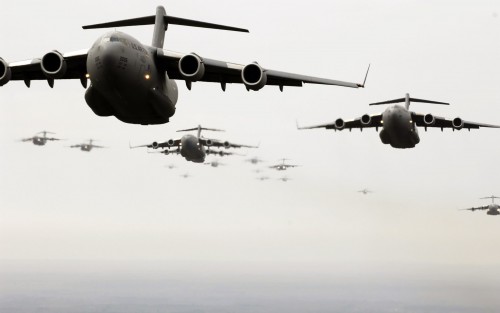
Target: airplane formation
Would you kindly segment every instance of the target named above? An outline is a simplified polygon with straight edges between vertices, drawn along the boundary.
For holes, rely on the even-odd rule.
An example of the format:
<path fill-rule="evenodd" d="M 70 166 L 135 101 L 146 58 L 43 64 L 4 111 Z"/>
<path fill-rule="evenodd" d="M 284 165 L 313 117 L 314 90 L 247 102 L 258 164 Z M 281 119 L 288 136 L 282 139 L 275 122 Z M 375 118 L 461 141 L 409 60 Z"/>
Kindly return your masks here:
<path fill-rule="evenodd" d="M 258 91 L 267 86 L 277 86 L 282 93 L 285 87 L 301 87 L 305 84 L 315 84 L 364 89 L 368 75 L 369 65 L 362 84 L 290 73 L 268 69 L 255 62 L 245 65 L 205 58 L 195 53 L 181 53 L 164 49 L 165 36 L 169 25 L 178 25 L 248 33 L 247 29 L 193 20 L 167 15 L 163 6 L 157 6 L 155 15 L 82 26 L 84 30 L 146 25 L 154 25 L 152 42 L 148 45 L 123 32 L 113 30 L 100 35 L 89 48 L 79 51 L 63 53 L 55 50 L 46 53 L 40 57 L 24 61 L 8 62 L 0 57 L 0 87 L 12 81 L 23 81 L 29 89 L 32 81 L 45 80 L 52 89 L 57 79 L 78 80 L 85 89 L 85 101 L 96 116 L 115 118 L 125 123 L 148 125 L 168 123 L 175 113 L 179 97 L 177 81 L 183 81 L 190 91 L 196 82 L 218 83 L 224 92 L 229 84 L 241 84 L 249 91 Z M 421 142 L 417 128 L 436 128 L 457 130 L 487 128 L 500 128 L 498 125 L 470 122 L 458 117 L 450 119 L 436 116 L 432 113 L 422 114 L 410 110 L 410 103 L 424 103 L 446 105 L 450 103 L 413 98 L 407 93 L 404 98 L 372 103 L 368 105 L 392 105 L 379 114 L 365 114 L 358 118 L 347 120 L 338 118 L 332 122 L 311 126 L 296 126 L 299 130 L 322 128 L 336 131 L 371 128 L 380 129 L 379 136 L 382 143 L 397 149 L 411 149 Z M 139 145 L 130 148 L 147 148 L 150 152 L 168 155 L 179 155 L 189 162 L 205 164 L 215 168 L 225 165 L 218 160 L 206 161 L 207 156 L 212 155 L 221 157 L 239 155 L 229 149 L 251 149 L 259 146 L 238 144 L 202 136 L 202 131 L 220 132 L 220 129 L 206 128 L 200 125 L 194 128 L 182 129 L 177 132 L 197 132 L 186 134 L 179 138 Z M 47 136 L 51 132 L 43 131 L 21 141 L 44 147 L 49 141 L 58 141 L 62 139 Z M 94 144 L 94 140 L 68 146 L 86 152 L 106 147 Z M 287 163 L 287 158 L 265 168 L 282 172 L 300 165 Z M 492 204 L 467 210 L 487 210 L 487 215 L 499 215 L 499 206 L 493 202 L 497 197 L 491 196 Z M 256 156 L 244 161 L 257 166 L 264 161 Z M 270 176 L 260 175 L 257 179 L 261 181 L 269 180 Z M 292 178 L 281 176 L 278 180 L 286 182 Z M 364 189 L 357 192 L 367 195 L 371 190 Z M 192 177 L 188 172 L 180 176 L 186 178 Z M 255 173 L 260 174 L 264 169 L 256 169 Z M 168 165 L 168 169 L 174 169 L 176 165 Z"/>

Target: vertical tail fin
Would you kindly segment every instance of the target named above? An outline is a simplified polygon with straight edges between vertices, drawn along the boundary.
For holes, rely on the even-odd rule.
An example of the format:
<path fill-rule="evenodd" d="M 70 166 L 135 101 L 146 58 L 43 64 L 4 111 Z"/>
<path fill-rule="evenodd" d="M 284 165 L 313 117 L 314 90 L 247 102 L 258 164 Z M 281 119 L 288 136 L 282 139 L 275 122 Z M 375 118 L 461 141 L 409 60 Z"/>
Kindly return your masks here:
<path fill-rule="evenodd" d="M 405 108 L 408 110 L 410 106 L 410 98 L 409 93 L 406 93 L 405 96 Z"/>
<path fill-rule="evenodd" d="M 158 48 L 163 48 L 164 44 L 165 33 L 168 27 L 168 25 L 165 21 L 166 12 L 163 6 L 158 6 L 156 9 L 155 23 L 152 42 L 152 46 Z"/>

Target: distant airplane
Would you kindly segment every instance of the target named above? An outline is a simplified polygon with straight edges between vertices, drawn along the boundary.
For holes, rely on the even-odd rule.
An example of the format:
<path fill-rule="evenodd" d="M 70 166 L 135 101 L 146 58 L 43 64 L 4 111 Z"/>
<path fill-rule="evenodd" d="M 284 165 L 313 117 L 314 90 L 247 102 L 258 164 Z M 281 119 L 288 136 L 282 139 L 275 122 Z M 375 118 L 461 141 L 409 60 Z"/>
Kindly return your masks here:
<path fill-rule="evenodd" d="M 296 165 L 286 164 L 285 161 L 289 159 L 282 158 L 284 159 L 281 159 L 282 162 L 278 164 L 271 166 L 269 166 L 269 168 L 278 170 L 279 171 L 283 171 L 288 169 L 289 168 L 297 167 L 300 165 Z"/>
<path fill-rule="evenodd" d="M 249 162 L 250 162 L 250 163 L 255 165 L 259 163 L 264 162 L 263 160 L 257 157 L 253 157 L 244 161 Z"/>
<path fill-rule="evenodd" d="M 358 128 L 362 131 L 365 128 L 374 128 L 378 131 L 379 126 L 382 128 L 379 135 L 382 143 L 391 145 L 392 147 L 401 149 L 412 148 L 421 141 L 418 133 L 417 126 L 424 127 L 426 131 L 428 127 L 442 128 L 450 128 L 454 130 L 469 129 L 478 129 L 481 127 L 500 128 L 500 126 L 470 122 L 465 121 L 458 117 L 451 120 L 429 114 L 418 114 L 409 110 L 410 102 L 428 103 L 435 104 L 450 105 L 447 103 L 412 98 L 407 94 L 404 98 L 369 104 L 374 105 L 390 104 L 404 102 L 406 106 L 395 105 L 388 108 L 381 114 L 370 115 L 366 114 L 359 118 L 353 120 L 345 121 L 339 118 L 335 122 L 326 124 L 304 127 L 297 126 L 298 129 L 305 129 L 322 128 L 338 130 Z"/>
<path fill-rule="evenodd" d="M 292 179 L 285 176 L 284 176 L 277 179 L 283 182 L 287 182 Z"/>
<path fill-rule="evenodd" d="M 476 207 L 465 209 L 462 210 L 466 210 L 475 211 L 478 210 L 488 210 L 487 213 L 489 215 L 500 215 L 500 205 L 496 204 L 494 200 L 496 199 L 500 199 L 500 197 L 492 196 L 488 196 L 490 197 L 484 197 L 479 199 L 491 199 L 492 201 L 492 203 L 486 206 Z"/>
<path fill-rule="evenodd" d="M 187 173 L 179 175 L 183 178 L 187 178 L 192 177 L 189 173 Z"/>
<path fill-rule="evenodd" d="M 54 133 L 46 131 L 41 131 L 34 136 L 29 138 L 25 138 L 20 141 L 24 141 L 23 142 L 31 141 L 34 145 L 43 146 L 48 142 L 46 141 L 56 141 L 63 140 L 57 138 L 47 137 L 47 134 L 54 134 Z M 38 134 L 42 134 L 42 136 L 38 136 Z"/>
<path fill-rule="evenodd" d="M 197 131 L 197 136 L 189 134 L 182 136 L 182 138 L 176 140 L 172 139 L 164 142 L 154 142 L 149 144 L 134 146 L 130 146 L 131 150 L 132 148 L 145 147 L 155 149 L 165 149 L 160 153 L 169 154 L 174 153 L 179 154 L 187 160 L 196 163 L 204 163 L 205 161 L 206 155 L 212 154 L 222 156 L 231 155 L 235 153 L 213 150 L 210 148 L 257 148 L 256 146 L 236 144 L 225 141 L 221 141 L 214 139 L 209 139 L 201 136 L 202 130 L 215 131 L 224 131 L 222 130 L 209 128 L 205 128 L 199 125 L 195 128 L 179 130 L 178 132 Z"/>
<path fill-rule="evenodd" d="M 371 193 L 373 192 L 369 190 L 365 188 L 366 189 L 360 190 L 357 192 L 362 193 L 365 195 L 369 194 L 367 193 Z"/>
<path fill-rule="evenodd" d="M 165 33 L 169 25 L 179 25 L 242 32 L 249 32 L 245 29 L 174 17 L 166 15 L 164 7 L 158 5 L 155 15 L 85 26 L 82 29 L 110 28 L 145 25 L 154 25 L 153 39 L 151 46 L 146 45 L 129 35 L 115 30 L 108 32 L 97 39 L 90 49 L 62 54 L 56 50 L 47 53 L 40 58 L 25 61 L 9 63 L 0 58 L 0 87 L 12 80 L 23 81 L 29 88 L 32 80 L 46 80 L 52 88 L 56 79 L 78 79 L 85 89 L 90 78 L 91 84 L 85 94 L 85 100 L 94 113 L 99 116 L 114 116 L 122 122 L 136 124 L 166 124 L 175 112 L 178 99 L 178 88 L 175 80 L 184 80 L 188 89 L 192 88 L 192 83 L 198 81 L 219 83 L 224 92 L 227 84 L 244 84 L 247 90 L 257 91 L 268 85 L 278 86 L 282 92 L 284 86 L 302 87 L 304 83 L 311 84 L 334 85 L 355 88 L 364 87 L 364 83 L 360 84 L 313 77 L 265 69 L 256 62 L 244 65 L 204 58 L 194 53 L 185 54 L 163 49 Z M 35 25 L 44 22 L 42 15 L 39 21 L 29 21 Z M 19 21 L 23 17 L 20 10 Z M 3 39 L 2 44 L 7 44 Z"/>
<path fill-rule="evenodd" d="M 227 165 L 223 163 L 218 160 L 212 160 L 214 161 L 203 163 L 206 165 L 210 165 L 211 167 L 215 167 L 215 168 L 220 166 L 224 166 Z"/>
<path fill-rule="evenodd" d="M 173 164 L 168 164 L 170 165 L 164 166 L 167 167 L 169 169 L 173 169 L 177 167 Z"/>
<path fill-rule="evenodd" d="M 97 148 L 105 148 L 104 146 L 96 145 L 92 143 L 96 140 L 90 139 L 89 140 L 89 141 L 84 143 L 68 146 L 71 148 L 80 148 L 81 151 L 90 152 L 92 149 Z"/>
<path fill-rule="evenodd" d="M 259 176 L 261 177 L 257 177 L 256 179 L 262 181 L 268 180 L 270 178 L 267 176 Z"/>

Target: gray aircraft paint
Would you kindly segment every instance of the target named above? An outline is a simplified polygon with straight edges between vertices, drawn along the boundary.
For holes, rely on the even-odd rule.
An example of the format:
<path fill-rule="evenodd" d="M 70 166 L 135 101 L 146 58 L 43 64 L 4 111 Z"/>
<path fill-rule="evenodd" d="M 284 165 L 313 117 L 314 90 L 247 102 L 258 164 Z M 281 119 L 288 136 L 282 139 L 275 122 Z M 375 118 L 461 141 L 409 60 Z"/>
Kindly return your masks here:
<path fill-rule="evenodd" d="M 54 133 L 46 131 L 41 131 L 34 136 L 29 138 L 25 138 L 21 140 L 21 141 L 25 142 L 30 141 L 35 145 L 40 146 L 44 146 L 49 141 L 57 141 L 62 139 L 60 139 L 51 137 L 47 137 L 47 134 L 54 134 Z M 38 136 L 38 134 L 43 134 L 40 136 Z"/>
<path fill-rule="evenodd" d="M 381 129 L 379 136 L 382 143 L 387 144 L 394 148 L 403 149 L 414 148 L 420 141 L 420 139 L 417 126 L 424 127 L 426 131 L 429 127 L 446 128 L 450 128 L 454 131 L 464 129 L 478 129 L 482 127 L 495 128 L 500 128 L 500 126 L 465 121 L 458 117 L 450 120 L 429 114 L 422 115 L 409 110 L 410 102 L 415 102 L 448 105 L 448 103 L 419 99 L 411 98 L 407 93 L 404 98 L 369 104 L 371 105 L 378 105 L 404 102 L 405 106 L 395 105 L 388 108 L 381 114 L 370 115 L 366 114 L 357 119 L 345 121 L 339 118 L 335 122 L 320 125 L 301 127 L 297 124 L 297 129 L 308 129 L 321 128 L 332 129 L 341 131 L 345 129 L 351 130 L 357 127 L 361 131 L 366 128 L 370 128 Z M 418 118 L 420 125 L 416 123 Z"/>
<path fill-rule="evenodd" d="M 46 80 L 52 89 L 56 79 L 79 79 L 86 89 L 88 78 L 92 82 L 85 94 L 85 99 L 88 105 L 96 115 L 105 117 L 114 116 L 122 122 L 134 124 L 165 124 L 175 114 L 178 97 L 178 88 L 174 79 L 185 80 L 187 88 L 191 90 L 193 82 L 204 81 L 220 83 L 224 92 L 228 83 L 244 84 L 247 89 L 257 91 L 268 85 L 277 85 L 282 92 L 285 85 L 299 87 L 306 83 L 342 86 L 352 88 L 363 88 L 365 83 L 359 84 L 264 69 L 256 61 L 245 66 L 238 64 L 203 58 L 194 53 L 183 54 L 163 49 L 165 34 L 169 24 L 218 29 L 242 32 L 249 32 L 244 29 L 168 16 L 164 8 L 160 6 L 155 10 L 157 15 L 84 26 L 85 29 L 147 25 L 154 24 L 152 46 L 145 45 L 130 35 L 116 31 L 107 33 L 99 37 L 87 52 L 70 53 L 62 54 L 55 50 L 46 54 L 42 58 L 19 62 L 8 63 L 0 58 L 0 86 L 7 84 L 11 80 L 23 80 L 27 87 L 31 87 L 31 80 Z"/>

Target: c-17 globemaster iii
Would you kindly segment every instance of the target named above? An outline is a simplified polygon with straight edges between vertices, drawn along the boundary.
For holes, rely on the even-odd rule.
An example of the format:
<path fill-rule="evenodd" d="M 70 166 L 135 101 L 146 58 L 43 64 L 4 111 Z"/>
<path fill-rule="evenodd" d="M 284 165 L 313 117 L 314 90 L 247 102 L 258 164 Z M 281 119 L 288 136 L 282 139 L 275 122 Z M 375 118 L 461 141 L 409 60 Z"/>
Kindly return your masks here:
<path fill-rule="evenodd" d="M 488 196 L 490 197 L 479 198 L 482 199 L 491 199 L 492 201 L 492 203 L 486 206 L 476 207 L 469 208 L 464 210 L 476 211 L 477 210 L 487 210 L 487 214 L 490 215 L 500 215 L 500 205 L 497 204 L 493 201 L 496 199 L 500 199 L 500 197 L 492 196 Z"/>
<path fill-rule="evenodd" d="M 80 143 L 82 144 L 77 144 L 69 146 L 71 148 L 78 148 L 82 151 L 86 152 L 90 152 L 92 149 L 97 148 L 105 148 L 104 146 L 96 145 L 92 142 L 96 141 L 93 139 L 89 139 L 88 142 Z"/>
<path fill-rule="evenodd" d="M 215 131 L 222 131 L 224 130 L 209 128 L 205 128 L 200 125 L 197 127 L 188 129 L 178 130 L 178 132 L 197 131 L 197 135 L 196 136 L 189 134 L 183 136 L 179 139 L 173 139 L 163 142 L 154 142 L 149 144 L 134 146 L 130 146 L 131 149 L 135 148 L 144 147 L 155 149 L 165 149 L 160 152 L 167 155 L 173 153 L 179 154 L 187 160 L 196 163 L 204 163 L 206 156 L 211 154 L 220 156 L 231 155 L 234 153 L 217 150 L 213 150 L 213 148 L 223 148 L 227 149 L 232 148 L 257 148 L 257 146 L 245 145 L 231 143 L 227 141 L 223 141 L 202 137 L 201 134 L 202 130 Z"/>
<path fill-rule="evenodd" d="M 289 159 L 284 158 L 282 160 L 281 158 L 281 163 L 275 164 L 277 165 L 269 166 L 269 168 L 274 169 L 280 171 L 284 171 L 290 168 L 298 167 L 299 165 L 286 164 L 285 161 Z"/>
<path fill-rule="evenodd" d="M 0 87 L 12 80 L 22 80 L 29 88 L 32 80 L 46 80 L 52 88 L 56 79 L 78 79 L 86 89 L 89 78 L 91 83 L 85 94 L 85 100 L 94 113 L 99 116 L 114 116 L 125 123 L 140 124 L 166 124 L 175 112 L 178 99 L 178 88 L 175 80 L 184 80 L 189 90 L 193 83 L 198 81 L 219 83 L 224 92 L 228 83 L 243 84 L 249 90 L 257 91 L 268 85 L 278 86 L 282 92 L 284 86 L 301 86 L 305 83 L 313 84 L 332 85 L 355 88 L 364 87 L 364 83 L 359 84 L 294 74 L 267 69 L 255 62 L 244 65 L 204 58 L 194 53 L 185 54 L 163 49 L 165 33 L 169 25 L 179 25 L 242 32 L 249 32 L 245 29 L 168 16 L 163 6 L 156 8 L 156 15 L 85 26 L 83 29 L 110 28 L 145 25 L 154 25 L 152 45 L 146 45 L 129 35 L 118 31 L 112 31 L 100 36 L 88 50 L 66 53 L 62 53 L 56 50 L 47 53 L 40 58 L 25 61 L 9 63 L 0 58 Z"/>
<path fill-rule="evenodd" d="M 31 141 L 34 145 L 43 146 L 48 142 L 46 141 L 58 141 L 63 139 L 60 139 L 51 137 L 47 137 L 47 134 L 54 134 L 54 133 L 46 131 L 41 131 L 34 136 L 29 138 L 25 138 L 20 141 L 24 141 L 23 142 Z M 39 134 L 42 134 L 42 136 L 39 136 Z"/>
<path fill-rule="evenodd" d="M 378 128 L 382 128 L 379 134 L 382 143 L 391 145 L 392 147 L 401 149 L 412 148 L 421 141 L 418 133 L 417 126 L 424 127 L 426 131 L 428 127 L 441 128 L 450 128 L 454 130 L 469 129 L 478 129 L 481 127 L 500 128 L 500 126 L 470 122 L 464 120 L 458 117 L 451 120 L 429 114 L 419 114 L 409 110 L 410 103 L 413 102 L 449 105 L 448 103 L 411 98 L 408 93 L 404 98 L 369 104 L 373 105 L 391 104 L 404 102 L 406 106 L 395 105 L 386 109 L 383 113 L 379 114 L 371 115 L 366 114 L 359 118 L 352 120 L 345 121 L 339 118 L 332 123 L 323 124 L 314 126 L 304 127 L 297 126 L 298 129 L 305 129 L 322 128 L 338 130 L 358 128 L 362 131 L 365 128 L 375 128 L 378 132 Z"/>

